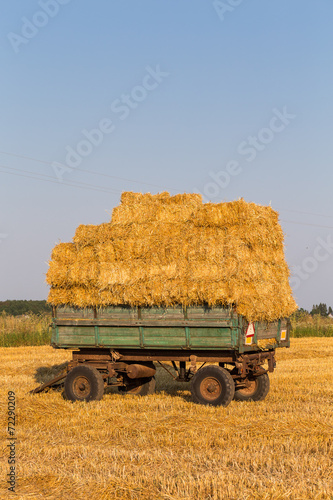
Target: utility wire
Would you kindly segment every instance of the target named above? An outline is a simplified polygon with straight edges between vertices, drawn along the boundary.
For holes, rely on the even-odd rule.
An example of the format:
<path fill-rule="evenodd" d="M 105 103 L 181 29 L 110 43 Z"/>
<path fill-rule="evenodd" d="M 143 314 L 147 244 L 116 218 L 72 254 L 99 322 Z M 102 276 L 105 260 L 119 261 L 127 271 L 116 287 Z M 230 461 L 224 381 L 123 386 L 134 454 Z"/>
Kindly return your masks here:
<path fill-rule="evenodd" d="M 0 173 L 6 173 L 11 175 L 29 178 L 37 180 L 59 184 L 60 183 L 49 176 L 42 174 L 36 174 L 32 172 L 20 169 L 4 166 L 0 164 L 0 168 L 10 169 L 11 170 L 15 170 L 15 172 L 0 171 Z M 118 193 L 120 191 L 112 190 L 107 190 L 102 187 L 98 186 L 93 186 L 83 183 L 79 183 L 85 185 L 83 186 L 72 183 L 63 182 L 63 184 L 83 189 L 88 189 L 105 192 L 107 193 L 116 192 Z M 290 223 L 300 225 L 305 225 L 314 227 L 318 227 L 330 229 L 333 229 L 333 226 L 328 226 L 315 224 L 298 222 L 294 221 L 282 220 L 279 221 L 286 223 Z M 19 173 L 16 172 L 23 172 L 25 174 Z M 30 173 L 32 175 L 26 175 Z"/>
<path fill-rule="evenodd" d="M 305 215 L 309 215 L 322 217 L 329 218 L 333 218 L 333 215 L 328 215 L 313 213 L 300 211 L 296 210 L 293 210 L 283 209 L 282 208 L 277 210 L 288 212 L 297 213 Z"/>
<path fill-rule="evenodd" d="M 318 227 L 330 229 L 333 229 L 333 226 L 319 225 L 317 224 L 305 223 L 293 221 L 283 220 L 280 219 L 280 222 L 296 224 L 301 225 L 305 225 L 314 227 Z"/>
<path fill-rule="evenodd" d="M 15 172 L 0 171 L 0 173 L 4 173 L 12 175 L 30 178 L 37 180 L 54 183 L 60 185 L 66 185 L 83 189 L 88 189 L 102 192 L 111 193 L 115 193 L 119 194 L 120 190 L 109 189 L 101 186 L 96 186 L 89 184 L 81 182 L 74 183 L 68 182 L 60 182 L 56 180 L 52 177 L 44 174 L 40 174 L 33 172 L 21 169 L 10 167 L 4 165 L 0 165 L 2 169 L 14 170 Z M 23 174 L 15 173 L 16 172 L 24 172 Z"/>
<path fill-rule="evenodd" d="M 158 185 L 135 180 L 133 179 L 129 179 L 98 172 L 82 169 L 76 167 L 72 170 L 76 170 L 94 175 L 97 175 L 114 179 L 141 184 L 165 189 L 165 187 Z M 62 180 L 61 184 L 88 189 L 106 192 L 113 192 L 118 194 L 121 190 L 117 190 L 110 188 L 105 188 L 102 186 L 96 186 L 79 181 L 75 182 L 63 182 Z M 1 168 L 4 168 L 28 173 L 33 175 L 34 177 L 23 175 L 22 176 L 28 177 L 39 180 L 42 180 L 59 184 L 53 177 L 45 174 L 38 174 L 33 172 L 0 165 Z M 52 165 L 58 162 L 51 162 L 27 156 L 23 155 L 20 155 L 3 151 L 0 151 L 0 154 L 4 154 L 6 155 L 29 160 L 48 165 Z M 333 215 L 320 214 L 295 210 L 290 210 L 281 208 L 280 211 L 320 217 L 333 218 Z M 318 227 L 333 229 L 333 227 L 329 226 L 314 224 L 291 221 L 281 221 L 281 222 Z M 40 176 L 50 179 L 42 179 Z M 169 189 L 173 191 L 178 191 L 175 189 Z M 9 172 L 1 172 L 4 173 L 11 173 Z"/>
<path fill-rule="evenodd" d="M 162 186 L 132 179 L 124 178 L 103 173 L 79 168 L 77 167 L 73 167 L 73 170 L 88 173 L 93 175 L 97 175 L 110 178 L 139 184 L 144 185 L 165 189 L 165 186 Z M 51 166 L 55 163 L 62 164 L 60 163 L 47 161 L 31 157 L 16 154 L 3 151 L 0 151 L 0 154 L 4 154 L 6 155 L 33 161 Z M 177 191 L 176 189 L 172 188 L 167 188 L 173 191 Z"/>

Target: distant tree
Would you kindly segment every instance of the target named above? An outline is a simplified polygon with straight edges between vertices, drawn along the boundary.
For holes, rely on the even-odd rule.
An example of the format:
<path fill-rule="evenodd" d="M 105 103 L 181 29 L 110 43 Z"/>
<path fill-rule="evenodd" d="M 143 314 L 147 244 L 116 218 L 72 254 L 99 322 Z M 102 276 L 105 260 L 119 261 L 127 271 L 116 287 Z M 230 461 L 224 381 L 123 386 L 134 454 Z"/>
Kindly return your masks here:
<path fill-rule="evenodd" d="M 292 318 L 297 321 L 300 321 L 307 317 L 309 315 L 309 311 L 308 311 L 302 307 L 300 307 L 292 314 Z"/>
<path fill-rule="evenodd" d="M 313 305 L 313 307 L 310 313 L 311 315 L 318 314 L 322 316 L 326 316 L 329 314 L 328 311 L 327 305 L 325 303 L 321 303 L 318 305 Z"/>
<path fill-rule="evenodd" d="M 305 309 L 303 308 L 299 308 L 297 311 L 297 313 L 304 314 L 309 314 L 309 312 Z"/>
<path fill-rule="evenodd" d="M 0 313 L 4 312 L 7 314 L 16 316 L 19 315 L 27 314 L 31 313 L 36 314 L 40 314 L 44 313 L 51 312 L 51 306 L 44 300 L 39 301 L 29 300 L 7 300 L 5 301 L 0 301 Z"/>
<path fill-rule="evenodd" d="M 333 311 L 331 306 L 329 306 L 328 311 L 328 315 L 333 315 Z"/>
<path fill-rule="evenodd" d="M 298 310 L 292 315 L 294 319 L 299 320 L 305 317 L 309 314 L 309 312 L 303 308 L 298 308 Z"/>

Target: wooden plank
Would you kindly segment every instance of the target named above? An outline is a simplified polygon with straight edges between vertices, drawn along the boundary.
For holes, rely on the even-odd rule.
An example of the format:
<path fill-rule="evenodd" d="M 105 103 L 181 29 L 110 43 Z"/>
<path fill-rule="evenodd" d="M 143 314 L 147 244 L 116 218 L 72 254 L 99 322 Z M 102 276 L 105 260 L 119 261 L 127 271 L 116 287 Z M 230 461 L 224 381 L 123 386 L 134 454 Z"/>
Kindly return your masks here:
<path fill-rule="evenodd" d="M 161 322 L 173 320 L 184 320 L 184 312 L 181 306 L 171 307 L 167 308 L 159 307 L 149 307 L 141 308 L 141 319 L 144 321 L 150 320 L 157 321 Z"/>
<path fill-rule="evenodd" d="M 268 323 L 257 323 L 256 336 L 256 340 L 261 339 L 265 339 L 272 338 L 276 337 L 276 336 L 278 332 L 278 321 L 274 321 L 276 322 Z"/>
<path fill-rule="evenodd" d="M 139 329 L 137 326 L 131 327 L 133 326 L 116 327 L 103 327 L 99 327 L 100 332 L 100 336 L 107 337 L 113 337 L 118 339 L 122 337 L 123 336 L 130 336 L 134 338 L 136 337 L 139 338 Z"/>
<path fill-rule="evenodd" d="M 184 324 L 170 327 L 166 327 L 163 322 L 157 322 L 158 327 L 142 326 L 127 324 L 123 326 L 94 326 L 78 321 L 76 325 L 58 326 L 59 332 L 59 340 L 52 339 L 55 344 L 67 346 L 71 345 L 80 346 L 103 346 L 112 348 L 126 346 L 146 348 L 155 347 L 168 349 L 176 347 L 183 348 L 197 347 L 201 349 L 206 348 L 222 348 L 231 346 L 231 327 L 227 328 L 207 327 L 199 323 L 197 327 L 185 327 Z"/>
<path fill-rule="evenodd" d="M 198 328 L 190 328 L 191 333 L 191 337 L 192 339 L 197 338 L 210 338 L 208 337 L 226 338 L 231 339 L 231 328 L 213 328 L 209 327 L 209 328 L 203 326 Z"/>
<path fill-rule="evenodd" d="M 139 329 L 136 327 L 133 328 L 129 327 L 116 328 L 100 327 L 99 330 L 99 337 L 100 345 L 112 347 L 115 346 L 127 346 L 140 347 L 140 340 Z"/>
<path fill-rule="evenodd" d="M 169 327 L 171 328 L 176 327 L 210 327 L 219 328 L 225 327 L 229 328 L 233 326 L 233 322 L 230 320 L 223 321 L 213 320 L 203 322 L 197 321 L 181 320 L 170 321 L 172 320 L 155 320 L 157 321 L 149 320 L 144 320 L 128 321 L 108 319 L 102 320 L 88 320 L 90 321 L 79 319 L 75 320 L 67 319 L 62 319 L 58 320 L 55 320 L 55 324 L 59 326 L 81 326 L 85 327 L 89 325 L 97 325 L 103 327 L 150 327 L 162 328 Z"/>
<path fill-rule="evenodd" d="M 93 308 L 78 308 L 67 306 L 58 306 L 56 309 L 56 318 L 59 319 L 80 319 L 93 320 L 94 318 L 94 312 Z"/>
<path fill-rule="evenodd" d="M 150 327 L 144 329 L 144 342 L 145 346 L 150 347 L 160 346 L 161 347 L 167 348 L 179 346 L 179 347 L 183 346 L 186 347 L 185 328 L 161 328 L 163 327 L 155 328 L 148 328 Z"/>
<path fill-rule="evenodd" d="M 235 315 L 232 310 L 233 309 L 226 308 L 219 306 L 214 307 L 202 306 L 195 306 L 191 307 L 188 307 L 186 311 L 188 320 L 208 321 L 213 319 L 214 320 L 232 319 Z"/>
<path fill-rule="evenodd" d="M 221 348 L 230 347 L 232 343 L 231 329 L 224 328 L 190 328 L 191 336 L 191 347 L 204 347 L 208 348 L 215 347 Z"/>
<path fill-rule="evenodd" d="M 59 330 L 58 339 L 57 343 L 60 345 L 64 344 L 65 345 L 95 346 L 95 331 L 94 327 L 87 327 L 83 328 L 73 327 L 61 327 L 60 325 Z"/>
<path fill-rule="evenodd" d="M 162 321 L 167 320 L 181 320 L 186 317 L 190 320 L 196 320 L 203 321 L 212 319 L 216 320 L 231 319 L 236 314 L 230 309 L 222 307 L 193 306 L 189 307 L 185 310 L 179 305 L 174 307 L 144 307 L 140 308 L 141 319 L 146 320 Z M 138 319 L 139 312 L 137 307 L 123 306 L 111 306 L 96 308 L 97 319 L 124 320 L 133 320 Z M 56 318 L 61 319 L 94 319 L 94 308 L 86 308 L 82 309 L 68 306 L 58 306 L 56 312 Z"/>
<path fill-rule="evenodd" d="M 124 306 L 108 306 L 110 307 L 98 308 L 97 311 L 97 319 L 108 320 L 108 319 L 117 320 L 122 320 L 126 321 L 129 320 L 133 321 L 138 319 L 138 311 L 136 307 Z"/>

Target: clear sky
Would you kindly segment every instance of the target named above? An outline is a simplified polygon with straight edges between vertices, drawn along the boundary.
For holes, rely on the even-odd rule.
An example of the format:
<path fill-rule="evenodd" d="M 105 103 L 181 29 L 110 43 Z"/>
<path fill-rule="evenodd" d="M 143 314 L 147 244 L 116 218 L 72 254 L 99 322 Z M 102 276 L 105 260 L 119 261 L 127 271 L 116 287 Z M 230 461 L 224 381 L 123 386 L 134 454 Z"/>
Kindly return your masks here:
<path fill-rule="evenodd" d="M 1 0 L 0 43 L 1 66 L 0 87 L 1 103 L 0 166 L 0 299 L 44 299 L 48 292 L 45 275 L 52 248 L 59 241 L 70 241 L 78 224 L 107 222 L 123 190 L 142 191 L 201 192 L 207 201 L 220 202 L 242 198 L 260 204 L 270 204 L 279 211 L 282 226 L 286 236 L 286 256 L 293 275 L 291 282 L 299 307 L 311 308 L 313 303 L 325 302 L 333 307 L 333 295 L 332 96 L 333 2 L 329 0 L 224 0 L 121 0 L 16 0 L 12 2 Z"/>

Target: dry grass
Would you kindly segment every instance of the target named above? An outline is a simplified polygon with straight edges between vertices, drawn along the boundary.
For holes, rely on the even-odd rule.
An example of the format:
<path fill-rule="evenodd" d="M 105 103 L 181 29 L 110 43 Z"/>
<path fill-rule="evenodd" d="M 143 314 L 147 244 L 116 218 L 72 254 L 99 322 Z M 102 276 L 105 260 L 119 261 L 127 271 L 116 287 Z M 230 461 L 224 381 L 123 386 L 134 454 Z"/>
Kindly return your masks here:
<path fill-rule="evenodd" d="M 292 347 L 278 352 L 277 371 L 271 375 L 271 390 L 265 401 L 258 403 L 232 403 L 226 409 L 200 406 L 191 403 L 187 384 L 176 384 L 162 373 L 158 373 L 157 394 L 141 398 L 113 393 L 105 395 L 102 401 L 89 403 L 71 403 L 64 400 L 58 391 L 32 396 L 27 391 L 37 386 L 36 373 L 39 382 L 57 370 L 53 367 L 69 359 L 70 353 L 48 347 L 25 347 L 1 349 L 1 401 L 3 457 L 7 456 L 5 421 L 7 390 L 14 390 L 17 396 L 18 414 L 17 438 L 18 462 L 18 478 L 17 499 L 93 499 L 153 500 L 200 499 L 211 500 L 246 499 L 285 500 L 332 499 L 333 488 L 333 339 L 292 339 Z M 0 490 L 3 498 L 7 498 L 4 481 L 8 465 L 2 460 Z"/>
<path fill-rule="evenodd" d="M 295 337 L 309 337 L 313 336 L 320 337 L 333 337 L 333 318 L 328 317 L 324 317 L 318 314 L 312 315 L 305 313 L 296 313 L 291 317 L 292 331 L 292 335 Z"/>
<path fill-rule="evenodd" d="M 3 347 L 30 345 L 42 345 L 50 343 L 51 329 L 50 330 L 51 314 L 43 314 L 39 315 L 33 314 L 18 316 L 7 315 L 4 311 L 0 316 L 0 346 Z"/>

